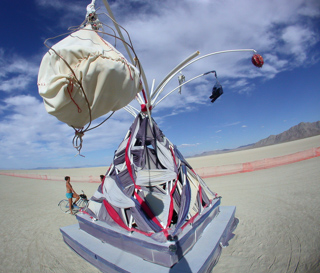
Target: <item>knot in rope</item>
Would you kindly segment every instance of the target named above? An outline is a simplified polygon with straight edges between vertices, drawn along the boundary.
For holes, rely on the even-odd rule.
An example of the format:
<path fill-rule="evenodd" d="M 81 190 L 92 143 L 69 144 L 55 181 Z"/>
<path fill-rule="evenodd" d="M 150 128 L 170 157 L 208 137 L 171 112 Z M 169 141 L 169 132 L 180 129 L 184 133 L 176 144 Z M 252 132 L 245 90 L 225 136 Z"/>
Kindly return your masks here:
<path fill-rule="evenodd" d="M 80 152 L 82 148 L 83 141 L 82 137 L 84 136 L 84 132 L 82 127 L 81 129 L 77 130 L 76 128 L 75 131 L 75 135 L 72 142 L 73 142 L 74 149 L 75 148 L 78 152 L 78 154 L 76 154 L 81 156 L 84 157 L 86 156 L 81 155 Z"/>

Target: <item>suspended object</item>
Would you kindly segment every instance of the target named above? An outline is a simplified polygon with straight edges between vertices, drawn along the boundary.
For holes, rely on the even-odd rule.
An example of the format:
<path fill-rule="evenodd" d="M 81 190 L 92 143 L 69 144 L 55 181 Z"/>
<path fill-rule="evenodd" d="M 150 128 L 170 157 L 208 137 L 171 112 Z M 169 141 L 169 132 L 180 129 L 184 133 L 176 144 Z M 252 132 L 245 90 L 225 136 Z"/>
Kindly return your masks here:
<path fill-rule="evenodd" d="M 47 112 L 53 115 L 61 121 L 75 128 L 83 128 L 86 124 L 99 117 L 104 115 L 109 112 L 121 109 L 134 99 L 136 95 L 142 88 L 139 71 L 133 65 L 128 62 L 124 56 L 109 43 L 100 37 L 98 33 L 92 29 L 90 23 L 84 28 L 79 30 L 71 34 L 67 37 L 50 48 L 43 58 L 39 70 L 38 81 L 39 93 L 43 98 Z"/>
<path fill-rule="evenodd" d="M 211 71 L 203 74 L 206 75 L 212 73 L 214 74 L 216 81 L 215 85 L 214 85 L 212 90 L 212 94 L 209 98 L 211 99 L 211 103 L 212 103 L 223 94 L 223 89 L 220 83 L 219 83 L 216 71 Z"/>
<path fill-rule="evenodd" d="M 257 67 L 261 68 L 263 66 L 264 62 L 264 60 L 262 56 L 258 54 L 254 54 L 252 57 L 252 63 Z"/>
<path fill-rule="evenodd" d="M 179 90 L 179 94 L 181 94 L 181 86 L 185 81 L 185 76 L 181 73 L 178 77 L 179 86 L 180 86 Z"/>

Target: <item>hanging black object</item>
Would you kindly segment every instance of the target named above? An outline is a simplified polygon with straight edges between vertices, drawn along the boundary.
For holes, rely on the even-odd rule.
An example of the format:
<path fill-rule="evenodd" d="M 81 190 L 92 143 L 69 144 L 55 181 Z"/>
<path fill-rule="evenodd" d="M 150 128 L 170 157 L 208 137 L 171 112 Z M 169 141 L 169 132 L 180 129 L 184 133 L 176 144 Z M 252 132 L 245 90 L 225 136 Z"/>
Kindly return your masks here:
<path fill-rule="evenodd" d="M 211 71 L 204 74 L 205 75 L 206 75 L 210 73 L 213 73 L 215 75 L 216 81 L 216 82 L 212 90 L 212 95 L 208 98 L 210 98 L 212 103 L 217 99 L 223 94 L 223 89 L 220 83 L 219 83 L 216 71 Z"/>
<path fill-rule="evenodd" d="M 214 86 L 212 90 L 212 95 L 208 98 L 210 98 L 212 103 L 223 94 L 223 89 L 220 83 L 217 82 Z"/>

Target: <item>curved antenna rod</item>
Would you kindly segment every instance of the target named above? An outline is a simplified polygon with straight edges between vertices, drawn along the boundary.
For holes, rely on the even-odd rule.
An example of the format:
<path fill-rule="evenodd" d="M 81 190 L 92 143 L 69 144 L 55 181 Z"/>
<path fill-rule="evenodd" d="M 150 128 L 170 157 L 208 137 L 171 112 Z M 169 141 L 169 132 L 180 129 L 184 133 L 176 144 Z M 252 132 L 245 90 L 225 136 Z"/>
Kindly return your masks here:
<path fill-rule="evenodd" d="M 109 5 L 107 0 L 102 0 L 111 18 L 118 33 L 120 37 L 123 41 L 125 40 L 119 27 L 116 22 L 115 18 Z M 131 61 L 131 63 L 134 63 L 134 61 L 130 51 L 126 44 L 124 44 L 124 46 Z"/>
<path fill-rule="evenodd" d="M 138 116 L 137 115 L 130 107 L 126 106 L 122 108 L 125 110 L 134 117 Z"/>
<path fill-rule="evenodd" d="M 157 95 L 158 90 L 162 87 L 162 85 L 166 83 L 168 78 L 173 74 L 175 74 L 178 69 L 183 66 L 191 60 L 200 54 L 200 52 L 198 51 L 196 51 L 179 64 L 171 71 L 168 74 L 157 87 L 153 93 L 151 97 L 152 100 L 156 94 Z"/>
<path fill-rule="evenodd" d="M 121 31 L 118 25 L 117 24 L 114 16 L 107 0 L 102 0 L 111 18 L 118 33 L 122 41 L 125 41 Z M 147 80 L 143 69 L 141 63 L 140 64 L 140 71 L 145 88 L 147 93 L 149 93 L 149 90 Z M 125 43 L 123 43 L 128 55 L 130 59 L 132 64 L 134 64 L 134 59 L 133 59 L 130 51 L 129 50 L 129 49 Z"/>
<path fill-rule="evenodd" d="M 174 92 L 176 90 L 186 84 L 198 78 L 207 74 L 208 73 L 204 73 L 202 74 L 201 74 L 181 84 L 177 87 L 172 90 L 163 97 L 156 103 L 153 105 L 153 109 L 163 100 L 168 96 Z"/>
<path fill-rule="evenodd" d="M 141 110 L 136 109 L 136 108 L 129 104 L 129 105 L 126 106 L 128 107 L 134 112 L 135 110 L 137 114 L 138 113 L 139 115 L 140 111 Z"/>
<path fill-rule="evenodd" d="M 150 93 L 151 94 L 151 98 L 154 91 L 155 79 L 153 79 Z"/>
<path fill-rule="evenodd" d="M 207 57 L 214 55 L 226 53 L 237 52 L 252 52 L 257 53 L 256 50 L 252 49 L 237 49 L 233 50 L 228 50 L 215 52 L 207 54 L 191 61 L 186 64 L 182 65 L 179 69 L 174 72 L 174 73 L 172 72 L 170 77 L 166 77 L 166 81 L 162 84 L 161 89 L 159 89 L 160 85 L 159 86 L 158 88 L 159 90 L 156 96 L 152 103 L 153 104 L 154 104 L 159 95 L 163 92 L 164 88 L 173 77 L 186 67 L 190 65 L 195 62 Z"/>
<path fill-rule="evenodd" d="M 143 99 L 142 99 L 140 94 L 138 92 L 136 95 L 136 99 L 140 105 L 143 104 Z"/>

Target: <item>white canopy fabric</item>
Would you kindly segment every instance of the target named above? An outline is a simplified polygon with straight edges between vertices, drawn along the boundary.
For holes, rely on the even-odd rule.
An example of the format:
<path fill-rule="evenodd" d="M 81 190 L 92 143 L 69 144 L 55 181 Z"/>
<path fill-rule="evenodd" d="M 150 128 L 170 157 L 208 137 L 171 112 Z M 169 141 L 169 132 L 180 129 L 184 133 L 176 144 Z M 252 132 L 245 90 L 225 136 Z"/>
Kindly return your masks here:
<path fill-rule="evenodd" d="M 168 139 L 164 138 L 166 140 L 162 143 L 158 141 L 157 142 L 156 144 L 158 149 L 158 158 L 161 163 L 168 169 L 172 171 L 173 171 L 176 169 L 174 168 L 175 164 L 170 150 L 165 147 L 165 143 L 167 140 Z M 176 159 L 178 167 L 180 164 L 179 160 L 177 157 Z"/>
<path fill-rule="evenodd" d="M 50 49 L 43 58 L 40 67 L 38 77 L 38 82 L 39 94 L 43 97 L 45 106 L 47 112 L 55 116 L 61 121 L 76 128 L 83 128 L 90 120 L 89 111 L 87 102 L 88 100 L 92 113 L 92 120 L 93 120 L 109 112 L 118 110 L 131 102 L 142 88 L 138 70 L 125 59 L 123 55 L 91 29 L 91 25 L 84 28 L 73 33 L 53 46 L 54 51 Z M 79 84 L 76 79 L 80 81 L 87 98 L 86 100 Z"/>
<path fill-rule="evenodd" d="M 113 179 L 107 176 L 106 175 L 105 179 L 103 187 L 104 187 L 103 193 L 102 195 L 108 202 L 114 206 L 119 208 L 123 208 L 134 207 L 135 205 L 133 201 L 123 193 L 116 183 Z M 95 197 L 99 198 L 99 195 L 98 197 L 95 193 Z"/>
<path fill-rule="evenodd" d="M 137 185 L 142 186 L 157 186 L 157 185 L 165 183 L 166 181 L 170 181 L 176 179 L 178 175 L 174 172 L 169 170 L 159 169 L 150 169 L 148 170 L 141 170 L 137 172 L 136 183 Z"/>
<path fill-rule="evenodd" d="M 167 224 L 169 212 L 170 204 L 171 198 L 170 200 L 170 195 L 165 195 L 160 193 L 152 192 L 144 192 L 146 200 L 147 200 L 149 206 L 155 215 L 165 227 Z"/>
<path fill-rule="evenodd" d="M 96 202 L 92 200 L 89 200 L 88 204 L 88 208 L 96 215 L 99 215 L 99 212 L 101 208 L 102 203 Z"/>

